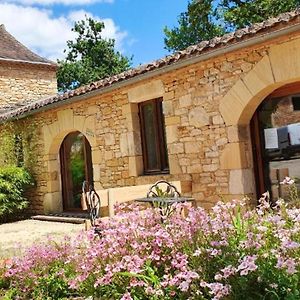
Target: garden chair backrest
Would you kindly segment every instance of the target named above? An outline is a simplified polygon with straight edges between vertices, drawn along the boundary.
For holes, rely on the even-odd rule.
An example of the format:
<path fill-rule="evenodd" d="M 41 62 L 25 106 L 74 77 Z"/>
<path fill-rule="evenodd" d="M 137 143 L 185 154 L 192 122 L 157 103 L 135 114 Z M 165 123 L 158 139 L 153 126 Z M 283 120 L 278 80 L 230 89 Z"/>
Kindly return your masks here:
<path fill-rule="evenodd" d="M 151 186 L 147 194 L 147 198 L 159 197 L 162 198 L 176 198 L 181 196 L 179 192 L 176 187 L 172 184 L 164 180 L 160 180 Z"/>

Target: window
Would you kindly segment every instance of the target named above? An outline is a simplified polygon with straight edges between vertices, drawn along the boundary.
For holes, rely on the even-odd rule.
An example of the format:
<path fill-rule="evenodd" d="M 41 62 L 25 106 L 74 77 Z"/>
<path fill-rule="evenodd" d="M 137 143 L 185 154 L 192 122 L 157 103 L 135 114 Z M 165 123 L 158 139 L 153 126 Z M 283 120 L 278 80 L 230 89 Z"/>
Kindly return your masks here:
<path fill-rule="evenodd" d="M 300 109 L 300 96 L 293 96 L 292 99 L 293 107 L 294 111 L 299 111 Z"/>
<path fill-rule="evenodd" d="M 165 133 L 164 117 L 162 113 L 162 99 L 160 98 L 158 99 L 152 100 L 140 103 L 139 106 L 139 111 L 141 130 L 142 144 L 144 167 L 144 174 L 163 173 L 168 173 L 169 171 Z"/>

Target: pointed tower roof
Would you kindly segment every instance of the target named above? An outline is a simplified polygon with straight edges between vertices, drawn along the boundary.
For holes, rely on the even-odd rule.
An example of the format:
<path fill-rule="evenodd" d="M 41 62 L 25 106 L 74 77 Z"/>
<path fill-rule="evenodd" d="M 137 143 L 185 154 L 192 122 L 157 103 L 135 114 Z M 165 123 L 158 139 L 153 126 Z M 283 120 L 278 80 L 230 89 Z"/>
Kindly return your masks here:
<path fill-rule="evenodd" d="M 55 66 L 57 65 L 53 62 L 41 57 L 30 50 L 14 38 L 10 33 L 6 31 L 5 27 L 2 23 L 0 26 L 0 60 L 30 63 Z"/>

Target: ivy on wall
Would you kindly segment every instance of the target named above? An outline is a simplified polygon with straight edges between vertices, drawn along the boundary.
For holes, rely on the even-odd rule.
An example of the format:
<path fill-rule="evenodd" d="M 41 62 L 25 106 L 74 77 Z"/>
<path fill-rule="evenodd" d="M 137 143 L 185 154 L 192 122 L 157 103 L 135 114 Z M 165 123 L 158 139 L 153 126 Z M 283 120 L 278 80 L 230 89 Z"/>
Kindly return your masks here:
<path fill-rule="evenodd" d="M 38 150 L 38 123 L 33 119 L 25 119 L 12 122 L 8 122 L 0 125 L 0 223 L 17 218 L 20 216 L 21 211 L 27 207 L 29 203 L 25 193 L 28 187 L 34 185 L 33 177 L 34 171 L 37 164 Z"/>
<path fill-rule="evenodd" d="M 9 165 L 10 166 L 24 167 L 29 171 L 33 171 L 37 161 L 38 137 L 38 123 L 33 120 L 25 119 L 14 122 L 8 122 L 0 125 L 1 126 L 0 135 L 0 167 Z"/>

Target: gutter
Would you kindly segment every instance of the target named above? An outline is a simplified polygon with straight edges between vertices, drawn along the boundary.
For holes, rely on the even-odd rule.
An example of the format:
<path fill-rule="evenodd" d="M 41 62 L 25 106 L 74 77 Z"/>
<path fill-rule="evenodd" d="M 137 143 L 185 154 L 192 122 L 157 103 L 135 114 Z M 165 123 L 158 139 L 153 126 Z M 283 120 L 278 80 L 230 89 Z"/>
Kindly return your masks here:
<path fill-rule="evenodd" d="M 19 116 L 12 117 L 0 122 L 0 124 L 10 120 L 22 119 L 29 116 L 55 108 L 75 102 L 87 99 L 97 95 L 101 95 L 113 91 L 131 84 L 137 83 L 146 79 L 165 74 L 165 73 L 183 68 L 189 65 L 195 64 L 215 57 L 247 47 L 259 44 L 285 35 L 288 35 L 297 31 L 300 31 L 300 23 L 292 25 L 287 28 L 276 30 L 270 33 L 266 33 L 258 36 L 254 36 L 253 38 L 249 38 L 244 41 L 238 42 L 228 46 L 222 46 L 215 50 L 210 50 L 206 53 L 197 55 L 193 57 L 184 59 L 184 58 L 174 63 L 145 73 L 141 75 L 137 75 L 133 77 L 106 87 L 100 88 L 90 92 L 78 96 L 74 96 L 68 99 L 50 104 L 40 108 L 35 109 L 25 113 L 18 117 Z"/>
<path fill-rule="evenodd" d="M 53 67 L 57 68 L 57 64 L 49 62 L 50 63 L 45 62 L 31 61 L 22 60 L 14 59 L 4 58 L 0 58 L 0 63 L 1 61 L 8 62 L 21 63 L 37 65 L 41 65 Z"/>

